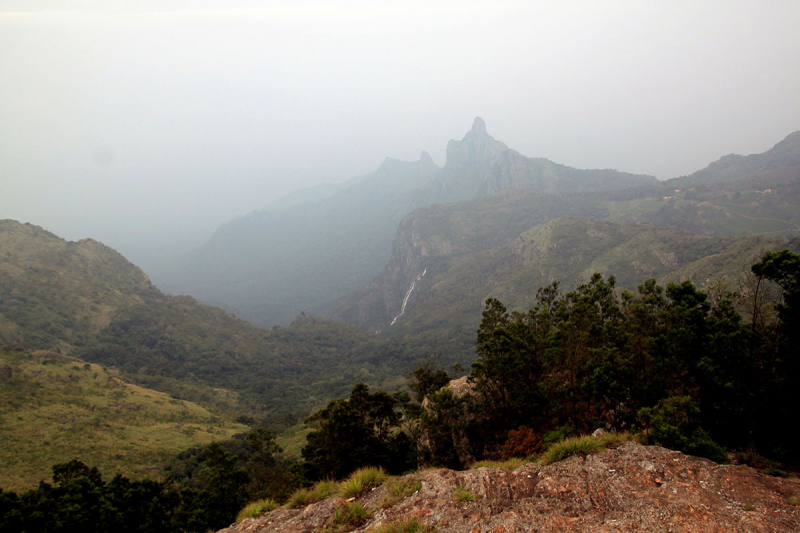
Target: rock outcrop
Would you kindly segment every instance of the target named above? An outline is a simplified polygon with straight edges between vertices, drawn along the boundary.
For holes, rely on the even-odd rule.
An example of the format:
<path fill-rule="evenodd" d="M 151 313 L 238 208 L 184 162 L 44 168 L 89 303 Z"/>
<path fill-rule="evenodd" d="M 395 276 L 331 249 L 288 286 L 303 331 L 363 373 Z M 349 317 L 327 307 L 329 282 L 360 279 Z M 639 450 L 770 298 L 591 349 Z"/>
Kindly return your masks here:
<path fill-rule="evenodd" d="M 424 471 L 415 475 L 420 480 L 420 490 L 396 503 L 385 506 L 386 486 L 376 488 L 359 497 L 359 502 L 370 511 L 369 519 L 356 531 L 370 531 L 386 523 L 415 517 L 440 532 L 663 532 L 800 532 L 800 480 L 769 477 L 742 466 L 726 466 L 661 448 L 627 443 L 613 450 L 546 466 L 527 464 L 513 471 L 486 467 L 460 472 L 443 469 Z M 256 519 L 249 519 L 223 531 L 229 533 L 262 532 L 312 532 L 324 525 L 344 500 L 330 498 L 299 509 L 278 509 Z M 457 502 L 453 494 L 461 486 L 474 496 L 474 501 Z"/>

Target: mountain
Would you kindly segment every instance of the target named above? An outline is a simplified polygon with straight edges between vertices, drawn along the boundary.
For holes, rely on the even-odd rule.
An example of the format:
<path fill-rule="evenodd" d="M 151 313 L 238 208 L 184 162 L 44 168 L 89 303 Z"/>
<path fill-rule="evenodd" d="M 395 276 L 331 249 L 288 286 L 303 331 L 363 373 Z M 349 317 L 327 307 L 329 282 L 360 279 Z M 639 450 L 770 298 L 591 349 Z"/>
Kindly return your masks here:
<path fill-rule="evenodd" d="M 741 532 L 751 531 L 794 532 L 800 530 L 800 483 L 795 479 L 780 479 L 760 474 L 745 466 L 722 466 L 707 460 L 653 446 L 644 446 L 630 442 L 609 451 L 547 465 L 528 463 L 513 469 L 485 467 L 460 472 L 444 469 L 430 469 L 389 481 L 346 502 L 338 495 L 297 508 L 278 508 L 257 518 L 246 519 L 219 533 L 311 531 L 327 530 L 347 521 L 346 509 L 357 507 L 365 511 L 349 525 L 361 531 L 436 531 L 444 533 L 464 533 L 476 531 L 611 532 L 636 531 L 688 533 L 720 531 Z"/>
<path fill-rule="evenodd" d="M 471 129 L 461 141 L 451 140 L 447 146 L 447 159 L 440 175 L 420 192 L 420 196 L 427 199 L 427 204 L 455 202 L 509 191 L 534 190 L 540 193 L 561 194 L 613 190 L 656 183 L 656 179 L 651 176 L 637 175 L 611 170 L 587 170 L 577 169 L 555 163 L 543 158 L 529 158 L 509 148 L 489 135 L 483 120 L 477 116 Z"/>
<path fill-rule="evenodd" d="M 489 297 L 498 298 L 511 309 L 523 311 L 534 306 L 537 288 L 559 281 L 563 290 L 571 290 L 578 282 L 587 281 L 594 272 L 614 274 L 620 289 L 633 290 L 647 278 L 656 278 L 662 283 L 690 279 L 700 287 L 709 287 L 720 279 L 727 280 L 729 290 L 736 289 L 739 277 L 765 249 L 800 248 L 800 240 L 789 241 L 782 237 L 720 237 L 696 235 L 686 230 L 638 224 L 622 224 L 579 218 L 557 218 L 521 231 L 510 226 L 507 235 L 499 231 L 496 246 L 480 245 L 482 238 L 471 250 L 464 242 L 451 241 L 439 234 L 419 235 L 398 253 L 398 267 L 408 265 L 420 273 L 404 286 L 406 296 L 400 296 L 388 270 L 371 285 L 342 307 L 344 319 L 364 319 L 360 327 L 384 331 L 386 336 L 403 340 L 407 349 L 439 358 L 441 364 L 459 363 L 466 366 L 472 362 L 475 333 L 480 322 L 483 303 Z M 391 311 L 380 313 L 384 296 L 395 289 Z M 467 204 L 463 210 L 479 214 Z M 553 209 L 558 209 L 557 202 L 548 202 Z M 491 219 L 486 226 L 493 227 Z"/>
<path fill-rule="evenodd" d="M 230 437 L 247 429 L 244 425 L 231 422 L 193 403 L 173 398 L 166 394 L 146 389 L 128 382 L 116 371 L 52 352 L 0 348 L 0 438 L 3 444 L 0 448 L 0 486 L 5 490 L 27 490 L 50 477 L 52 465 L 67 462 L 77 457 L 83 458 L 110 475 L 117 473 L 137 477 L 158 475 L 158 466 L 185 449 Z"/>
<path fill-rule="evenodd" d="M 416 163 L 387 159 L 374 173 L 354 179 L 344 185 L 320 187 L 294 194 L 264 210 L 252 213 L 220 227 L 211 240 L 182 265 L 180 271 L 159 281 L 160 286 L 171 293 L 188 293 L 203 301 L 215 303 L 258 325 L 287 324 L 303 310 L 326 315 L 340 298 L 361 288 L 376 275 L 391 257 L 392 244 L 399 222 L 415 209 L 437 203 L 451 203 L 508 191 L 532 190 L 542 193 L 570 193 L 606 190 L 655 183 L 655 178 L 605 170 L 577 170 L 542 159 L 526 158 L 490 136 L 482 119 L 476 118 L 471 129 L 461 141 L 449 141 L 445 166 L 439 169 L 425 152 Z"/>
<path fill-rule="evenodd" d="M 353 327 L 308 316 L 299 317 L 290 327 L 268 331 L 256 327 L 220 309 L 202 305 L 189 297 L 168 297 L 155 288 L 144 273 L 113 250 L 94 240 L 68 242 L 37 226 L 6 220 L 0 222 L 0 343 L 23 346 L 35 350 L 48 350 L 120 370 L 135 383 L 163 391 L 230 415 L 250 415 L 278 426 L 291 424 L 331 398 L 346 394 L 353 382 L 362 381 L 392 389 L 411 362 L 400 355 L 393 342 L 381 339 Z"/>
<path fill-rule="evenodd" d="M 693 240 L 731 246 L 737 239 L 698 239 L 676 229 L 688 230 L 696 235 L 737 237 L 763 235 L 766 240 L 750 239 L 740 244 L 745 260 L 763 248 L 786 242 L 778 237 L 796 235 L 800 229 L 800 134 L 791 134 L 767 153 L 731 159 L 739 163 L 726 165 L 724 172 L 711 173 L 706 169 L 687 177 L 618 190 L 563 194 L 546 194 L 533 189 L 511 191 L 446 205 L 431 205 L 412 212 L 399 225 L 390 261 L 366 287 L 331 305 L 331 316 L 371 331 L 397 330 L 391 336 L 409 334 L 403 324 L 417 331 L 437 329 L 447 323 L 463 330 L 463 339 L 472 335 L 479 319 L 482 300 L 508 290 L 511 306 L 529 306 L 538 286 L 559 278 L 566 287 L 592 269 L 616 272 L 640 271 L 622 285 L 632 289 L 646 277 L 665 277 L 673 270 L 691 274 L 702 286 L 709 280 L 712 269 L 682 270 L 688 263 L 703 258 L 702 246 L 695 255 L 682 257 L 668 268 L 633 268 L 643 253 L 675 254 L 663 248 Z M 513 244 L 538 225 L 562 217 L 581 217 L 585 222 L 560 222 L 558 231 L 576 232 L 574 237 L 563 237 L 581 257 L 560 256 L 551 250 L 543 257 L 540 271 L 531 272 L 532 265 L 520 264 Z M 606 235 L 610 227 L 631 235 L 641 233 L 639 242 L 632 241 L 620 247 L 595 236 Z M 614 261 L 588 257 L 601 244 L 622 254 Z M 732 275 L 729 267 L 717 261 L 718 273 Z M 492 143 L 475 153 L 492 152 Z M 430 307 L 426 312 L 422 302 L 430 298 Z M 674 229 L 657 233 L 655 226 Z M 598 221 L 613 222 L 623 226 L 609 226 Z"/>

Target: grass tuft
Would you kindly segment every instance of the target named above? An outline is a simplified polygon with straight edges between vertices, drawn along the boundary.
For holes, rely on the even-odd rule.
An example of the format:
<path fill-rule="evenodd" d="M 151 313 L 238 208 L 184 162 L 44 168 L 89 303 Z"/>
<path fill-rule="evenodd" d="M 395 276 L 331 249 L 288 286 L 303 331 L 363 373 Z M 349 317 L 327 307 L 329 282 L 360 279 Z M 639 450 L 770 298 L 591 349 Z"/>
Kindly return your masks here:
<path fill-rule="evenodd" d="M 396 521 L 383 524 L 371 532 L 375 533 L 436 533 L 436 529 L 434 527 L 425 525 L 416 518 L 412 518 L 406 520 Z"/>
<path fill-rule="evenodd" d="M 795 506 L 800 506 L 800 498 L 796 497 L 789 497 L 787 501 L 790 505 Z"/>
<path fill-rule="evenodd" d="M 289 498 L 285 506 L 289 508 L 301 507 L 327 498 L 337 493 L 338 485 L 335 481 L 327 480 L 317 482 L 312 488 L 298 488 Z"/>
<path fill-rule="evenodd" d="M 418 478 L 412 477 L 407 478 L 393 479 L 387 483 L 387 493 L 380 505 L 383 508 L 389 507 L 408 497 L 417 492 L 421 489 L 421 482 Z"/>
<path fill-rule="evenodd" d="M 631 433 L 620 433 L 610 432 L 597 437 L 589 436 L 571 437 L 555 443 L 548 447 L 539 459 L 540 464 L 545 465 L 561 461 L 574 456 L 584 456 L 603 451 L 613 444 L 618 444 L 626 441 L 637 440 L 638 437 Z"/>
<path fill-rule="evenodd" d="M 500 468 L 508 470 L 514 470 L 530 462 L 527 458 L 521 458 L 513 457 L 503 461 L 482 460 L 474 463 L 468 468 L 475 469 L 483 467 L 491 467 Z"/>
<path fill-rule="evenodd" d="M 270 498 L 266 498 L 250 503 L 241 510 L 237 516 L 236 521 L 237 523 L 249 518 L 255 518 L 275 509 L 278 507 L 278 503 Z"/>
<path fill-rule="evenodd" d="M 334 512 L 334 514 L 322 529 L 323 533 L 342 533 L 355 529 L 367 521 L 369 514 L 365 508 L 359 502 L 343 502 Z"/>
<path fill-rule="evenodd" d="M 476 500 L 475 495 L 465 487 L 460 484 L 453 493 L 453 500 L 458 503 L 471 502 Z"/>
<path fill-rule="evenodd" d="M 353 472 L 348 478 L 339 484 L 339 494 L 346 498 L 357 497 L 370 488 L 378 486 L 385 482 L 389 477 L 385 471 L 381 468 L 371 467 L 366 467 Z"/>

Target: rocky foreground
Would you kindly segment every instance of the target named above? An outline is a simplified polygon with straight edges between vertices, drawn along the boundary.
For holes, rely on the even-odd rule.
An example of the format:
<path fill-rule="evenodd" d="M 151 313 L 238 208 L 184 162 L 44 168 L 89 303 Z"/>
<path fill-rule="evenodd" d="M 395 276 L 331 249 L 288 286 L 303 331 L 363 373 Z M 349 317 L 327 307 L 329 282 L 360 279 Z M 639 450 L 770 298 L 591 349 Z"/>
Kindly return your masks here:
<path fill-rule="evenodd" d="M 420 481 L 420 489 L 399 502 L 386 506 L 387 488 L 383 486 L 372 489 L 357 500 L 370 511 L 369 518 L 355 531 L 370 531 L 386 523 L 415 517 L 440 532 L 667 532 L 800 532 L 800 480 L 769 477 L 742 466 L 727 466 L 662 448 L 627 443 L 613 450 L 546 466 L 527 464 L 513 471 L 496 468 L 482 468 L 461 472 L 444 469 L 425 471 L 415 475 Z M 277 509 L 259 518 L 246 520 L 223 531 L 230 533 L 259 532 L 312 532 L 322 528 L 344 500 L 334 497 L 297 509 Z M 453 494 L 462 486 L 475 496 L 474 501 L 457 502 Z"/>

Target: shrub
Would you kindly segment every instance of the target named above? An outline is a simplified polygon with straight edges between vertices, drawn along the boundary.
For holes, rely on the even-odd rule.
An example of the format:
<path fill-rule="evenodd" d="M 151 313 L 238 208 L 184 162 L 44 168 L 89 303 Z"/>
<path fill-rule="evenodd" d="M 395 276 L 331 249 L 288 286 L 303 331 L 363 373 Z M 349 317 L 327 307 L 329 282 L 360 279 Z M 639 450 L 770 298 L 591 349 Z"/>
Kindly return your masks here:
<path fill-rule="evenodd" d="M 236 518 L 237 523 L 242 521 L 247 518 L 255 518 L 275 509 L 278 507 L 278 503 L 270 498 L 265 498 L 251 503 L 244 507 L 239 513 Z"/>
<path fill-rule="evenodd" d="M 460 503 L 467 502 L 471 502 L 477 500 L 473 493 L 463 486 L 459 485 L 453 493 L 453 498 L 455 502 Z"/>
<path fill-rule="evenodd" d="M 410 519 L 386 523 L 373 530 L 373 533 L 434 533 L 437 531 L 434 527 L 425 525 L 416 518 L 412 518 Z"/>
<path fill-rule="evenodd" d="M 688 396 L 674 396 L 661 401 L 655 408 L 644 408 L 639 411 L 639 417 L 643 422 L 651 427 L 650 437 L 652 441 L 666 447 L 689 454 L 707 458 L 719 463 L 730 463 L 726 450 L 718 444 L 712 440 L 711 436 L 698 423 L 700 412 L 695 402 Z"/>
<path fill-rule="evenodd" d="M 530 428 L 521 427 L 517 430 L 513 430 L 509 431 L 508 438 L 501 448 L 501 454 L 503 459 L 509 459 L 513 457 L 526 457 L 540 453 L 543 445 L 543 438 Z"/>

